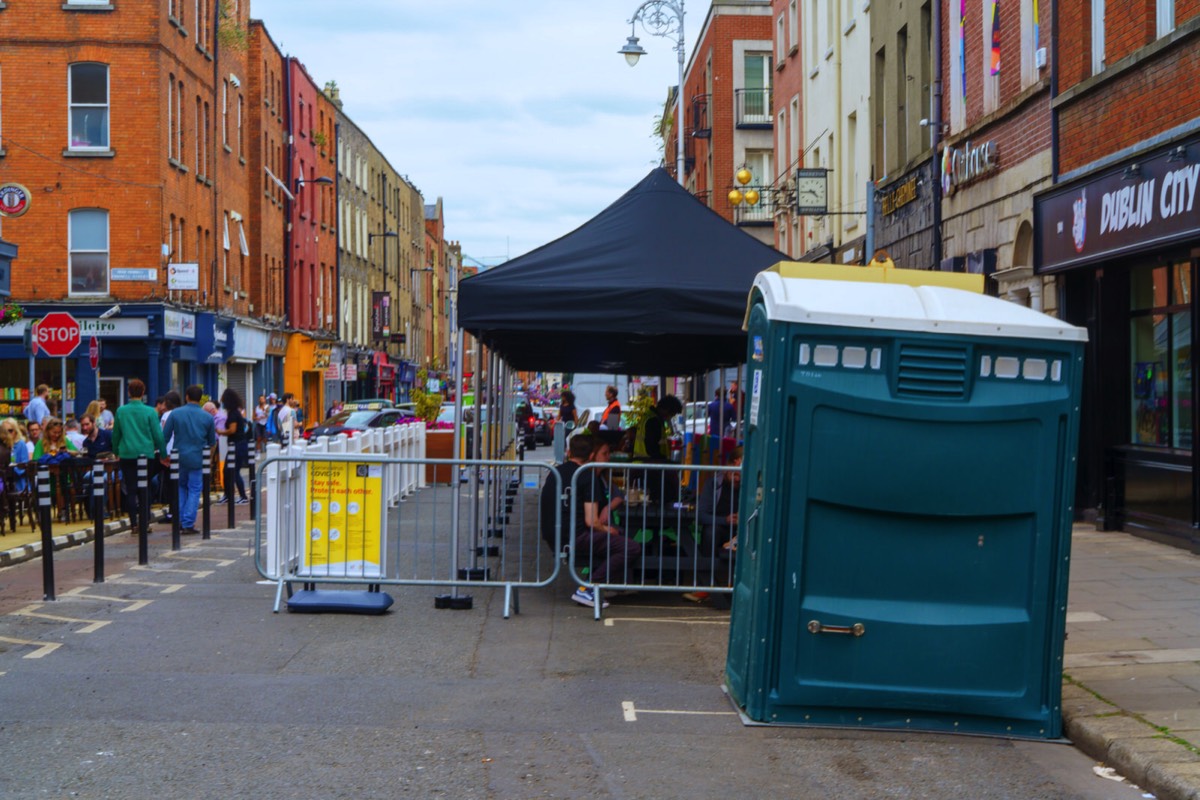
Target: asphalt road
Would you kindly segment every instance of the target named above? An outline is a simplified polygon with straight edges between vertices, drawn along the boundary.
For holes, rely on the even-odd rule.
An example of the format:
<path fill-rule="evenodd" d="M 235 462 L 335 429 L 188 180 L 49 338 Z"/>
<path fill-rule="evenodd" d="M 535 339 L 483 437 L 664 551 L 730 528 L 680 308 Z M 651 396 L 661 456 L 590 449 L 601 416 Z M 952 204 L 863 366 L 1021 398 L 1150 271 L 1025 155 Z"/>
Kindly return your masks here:
<path fill-rule="evenodd" d="M 274 587 L 257 583 L 246 529 L 184 540 L 185 550 L 171 555 L 166 532 L 155 534 L 152 564 L 136 570 L 133 536 L 110 537 L 109 582 L 90 584 L 91 546 L 58 552 L 59 601 L 41 604 L 41 570 L 36 560 L 0 572 L 0 798 L 689 798 L 1072 798 L 1106 800 L 1143 797 L 1139 790 L 1095 776 L 1092 761 L 1066 744 L 905 733 L 743 726 L 720 689 L 729 615 L 659 593 L 616 599 L 601 623 L 568 599 L 573 587 L 563 579 L 551 589 L 521 593 L 521 615 L 502 619 L 502 591 L 475 590 L 473 611 L 434 610 L 431 588 L 392 589 L 397 605 L 384 617 L 271 613 Z"/>

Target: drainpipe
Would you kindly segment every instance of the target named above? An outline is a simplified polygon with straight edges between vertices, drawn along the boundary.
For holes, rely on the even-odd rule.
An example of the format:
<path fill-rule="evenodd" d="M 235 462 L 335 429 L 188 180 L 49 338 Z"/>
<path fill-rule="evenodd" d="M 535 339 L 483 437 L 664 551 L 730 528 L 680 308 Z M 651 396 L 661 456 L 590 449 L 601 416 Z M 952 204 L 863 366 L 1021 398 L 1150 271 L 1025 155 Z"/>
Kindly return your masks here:
<path fill-rule="evenodd" d="M 1053 104 L 1059 93 L 1059 75 L 1057 38 L 1059 21 L 1058 2 L 1050 2 L 1051 16 L 1050 34 L 1051 38 L 1050 59 L 1050 114 L 1051 154 L 1051 184 L 1057 184 L 1060 165 L 1059 160 L 1059 118 L 1058 113 Z"/>
<path fill-rule="evenodd" d="M 942 200 L 941 179 L 938 148 L 942 141 L 942 37 L 943 31 L 942 2 L 933 2 L 932 7 L 932 34 L 936 43 L 932 50 L 932 70 L 933 82 L 932 86 L 931 133 L 931 170 L 933 203 L 932 212 L 932 269 L 940 269 L 942 258 L 942 211 L 941 206 Z"/>
<path fill-rule="evenodd" d="M 284 290 L 282 315 L 286 326 L 291 326 L 290 297 L 294 257 L 292 241 L 292 222 L 296 201 L 294 197 L 288 201 L 284 232 Z M 292 57 L 287 55 L 284 60 L 284 96 L 286 112 L 287 155 L 286 164 L 286 178 L 287 192 L 291 193 L 294 182 L 293 103 L 291 83 Z"/>

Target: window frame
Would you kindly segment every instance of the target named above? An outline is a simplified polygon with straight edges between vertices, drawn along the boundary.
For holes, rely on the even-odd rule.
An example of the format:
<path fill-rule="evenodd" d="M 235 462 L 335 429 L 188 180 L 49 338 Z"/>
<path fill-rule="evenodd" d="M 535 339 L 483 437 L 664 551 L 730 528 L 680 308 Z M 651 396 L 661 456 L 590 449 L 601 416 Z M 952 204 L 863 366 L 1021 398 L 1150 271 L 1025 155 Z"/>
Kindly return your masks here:
<path fill-rule="evenodd" d="M 107 209 L 96 207 L 82 207 L 68 210 L 68 230 L 67 241 L 68 269 L 67 273 L 68 283 L 68 295 L 72 297 L 85 297 L 108 296 L 110 292 L 111 223 L 111 212 Z M 76 253 L 83 254 L 93 254 L 104 253 L 104 291 L 76 291 L 74 287 L 75 269 L 74 261 Z M 101 212 L 104 216 L 104 226 L 105 244 L 103 250 L 76 248 L 74 238 L 76 221 L 76 215 L 88 212 Z"/>
<path fill-rule="evenodd" d="M 92 61 L 82 61 L 68 64 L 67 99 L 68 129 L 68 148 L 69 152 L 89 153 L 103 153 L 111 151 L 111 68 L 107 63 Z M 99 66 L 104 68 L 105 92 L 105 100 L 104 104 L 90 103 L 76 103 L 72 98 L 76 67 L 86 66 Z M 101 145 L 75 144 L 74 111 L 78 108 L 104 108 L 103 133 L 104 143 Z"/>

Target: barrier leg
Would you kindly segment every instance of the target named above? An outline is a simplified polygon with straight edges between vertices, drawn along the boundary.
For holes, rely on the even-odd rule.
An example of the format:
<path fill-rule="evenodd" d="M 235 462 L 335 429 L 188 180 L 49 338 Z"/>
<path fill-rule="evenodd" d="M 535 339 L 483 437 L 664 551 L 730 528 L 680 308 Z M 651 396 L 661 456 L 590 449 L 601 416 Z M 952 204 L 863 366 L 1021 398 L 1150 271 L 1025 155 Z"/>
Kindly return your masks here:
<path fill-rule="evenodd" d="M 258 496 L 257 481 L 256 458 L 256 452 L 255 448 L 250 448 L 248 456 L 249 476 L 249 484 L 248 488 L 250 501 L 249 508 L 252 521 L 257 518 Z"/>

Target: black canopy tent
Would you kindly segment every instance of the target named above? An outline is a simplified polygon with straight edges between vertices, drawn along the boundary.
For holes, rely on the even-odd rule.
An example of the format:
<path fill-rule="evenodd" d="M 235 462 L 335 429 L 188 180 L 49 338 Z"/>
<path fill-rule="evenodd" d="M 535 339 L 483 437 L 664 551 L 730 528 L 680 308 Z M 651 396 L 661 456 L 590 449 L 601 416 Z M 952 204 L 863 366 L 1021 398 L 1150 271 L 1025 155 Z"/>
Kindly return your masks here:
<path fill-rule="evenodd" d="M 729 224 L 677 184 L 663 168 L 656 168 L 631 190 L 578 229 L 521 257 L 462 281 L 458 293 L 458 324 L 484 342 L 515 370 L 685 375 L 745 361 L 745 335 L 741 328 L 747 297 L 756 273 L 787 257 Z"/>

